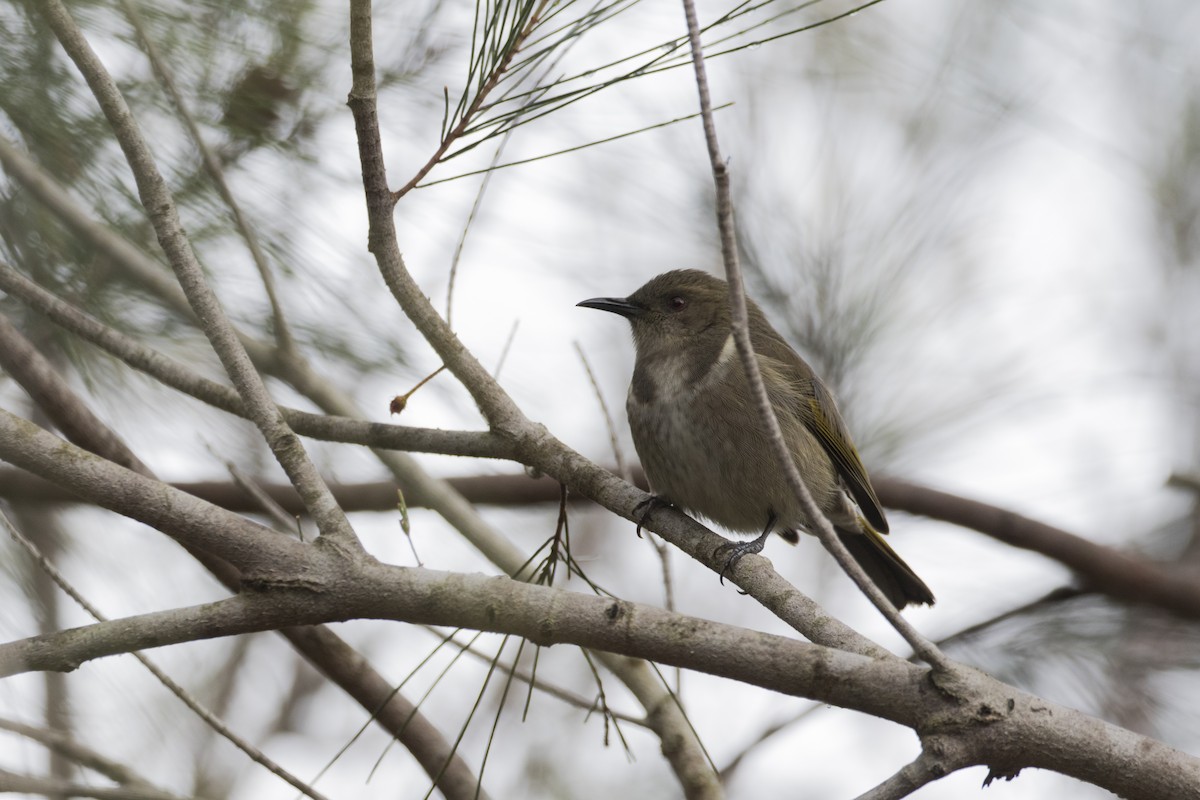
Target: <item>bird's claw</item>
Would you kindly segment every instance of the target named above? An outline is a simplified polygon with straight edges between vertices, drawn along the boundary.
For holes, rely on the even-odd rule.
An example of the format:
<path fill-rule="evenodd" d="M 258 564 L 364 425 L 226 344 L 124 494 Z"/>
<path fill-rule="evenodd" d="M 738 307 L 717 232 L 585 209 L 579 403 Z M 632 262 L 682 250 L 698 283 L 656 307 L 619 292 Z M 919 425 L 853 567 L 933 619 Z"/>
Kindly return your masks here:
<path fill-rule="evenodd" d="M 737 563 L 746 555 L 760 553 L 764 548 L 766 535 L 747 542 L 728 542 L 716 548 L 713 553 L 713 559 L 717 561 L 725 552 L 730 553 L 719 575 L 719 583 L 723 585 L 724 578 L 728 573 L 732 577 L 731 572 Z"/>
<path fill-rule="evenodd" d="M 636 533 L 638 538 L 642 538 L 642 529 L 650 515 L 657 508 L 670 508 L 674 505 L 657 495 L 651 494 L 647 498 L 636 505 L 633 510 L 633 514 L 637 517 Z"/>

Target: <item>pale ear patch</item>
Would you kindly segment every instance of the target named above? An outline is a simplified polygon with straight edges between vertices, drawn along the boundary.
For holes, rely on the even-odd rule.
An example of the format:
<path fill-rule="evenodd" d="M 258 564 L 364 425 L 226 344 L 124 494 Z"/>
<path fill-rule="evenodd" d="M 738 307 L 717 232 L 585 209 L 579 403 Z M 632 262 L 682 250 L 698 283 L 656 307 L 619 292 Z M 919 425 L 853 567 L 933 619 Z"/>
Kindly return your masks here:
<path fill-rule="evenodd" d="M 731 332 L 726 339 L 716 361 L 716 366 L 724 366 L 737 357 L 737 351 L 736 346 L 732 332 Z"/>

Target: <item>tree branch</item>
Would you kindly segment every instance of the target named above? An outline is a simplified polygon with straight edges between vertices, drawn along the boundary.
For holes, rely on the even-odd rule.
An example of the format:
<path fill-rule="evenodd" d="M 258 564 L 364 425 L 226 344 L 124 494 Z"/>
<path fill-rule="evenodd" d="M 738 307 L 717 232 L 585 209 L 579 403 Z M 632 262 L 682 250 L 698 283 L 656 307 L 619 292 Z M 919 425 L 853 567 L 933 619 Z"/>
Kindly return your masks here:
<path fill-rule="evenodd" d="M 0 408 L 0 458 L 70 489 L 90 502 L 142 522 L 190 546 L 222 558 L 242 571 L 243 579 L 255 583 L 284 582 L 319 586 L 321 578 L 312 571 L 311 547 L 280 536 L 266 528 L 151 479 L 120 467 L 67 442 Z"/>
<path fill-rule="evenodd" d="M 361 704 L 385 730 L 397 737 L 422 766 L 448 800 L 486 800 L 476 777 L 441 734 L 418 709 L 401 694 L 393 690 L 362 656 L 326 628 L 288 628 L 280 631 L 293 647 Z M 154 478 L 148 469 L 102 421 L 90 412 L 37 351 L 22 348 L 23 337 L 17 331 L 0 329 L 10 336 L 0 344 L 11 344 L 17 348 L 22 357 L 11 361 L 10 373 L 31 395 L 45 400 L 48 415 L 57 422 L 72 420 L 69 428 L 77 442 L 102 455 L 109 452 L 128 457 L 131 467 L 147 478 Z M 211 571 L 232 591 L 238 591 L 238 577 L 224 561 L 214 559 L 201 550 L 189 548 L 189 552 Z M 289 485 L 293 497 L 295 488 Z"/>
<path fill-rule="evenodd" d="M 957 743 L 947 737 L 928 737 L 919 756 L 880 784 L 859 796 L 857 800 L 899 800 L 910 795 L 922 787 L 964 767 L 969 766 L 970 762 L 962 759 L 967 755 Z"/>
<path fill-rule="evenodd" d="M 248 758 L 313 800 L 326 800 L 325 796 L 286 770 L 247 740 L 236 733 L 181 685 L 168 675 L 146 656 L 136 649 L 129 653 L 194 714 L 218 734 L 244 753 Z M 38 564 L 39 568 L 52 579 L 57 586 L 89 614 L 101 624 L 107 621 L 97 608 L 84 598 L 44 556 L 33 543 L 18 530 L 0 510 L 0 527 L 6 528 L 11 536 L 23 547 Z"/>
<path fill-rule="evenodd" d="M 1153 563 L 1141 557 L 1096 544 L 1074 534 L 1003 508 L 893 478 L 886 478 L 875 484 L 881 501 L 889 507 L 977 530 L 1007 544 L 1042 554 L 1063 564 L 1077 573 L 1085 587 L 1125 601 L 1146 603 L 1162 607 L 1191 618 L 1200 618 L 1200 582 L 1194 569 Z"/>
<path fill-rule="evenodd" d="M 80 309 L 54 295 L 0 261 L 0 289 L 23 301 L 31 308 L 72 333 L 104 350 L 134 368 L 177 390 L 215 407 L 244 418 L 249 417 L 243 401 L 233 389 L 205 378 L 181 363 L 102 323 Z M 486 458 L 512 458 L 513 449 L 508 441 L 486 431 L 448 431 L 369 422 L 357 418 L 320 415 L 279 405 L 280 412 L 293 429 L 310 438 L 383 448 Z"/>
<path fill-rule="evenodd" d="M 955 768 L 984 763 L 997 775 L 1008 775 L 1027 767 L 1047 768 L 1085 780 L 1131 798 L 1189 797 L 1200 782 L 1200 760 L 1141 736 L 1017 690 L 974 670 L 963 670 L 964 703 L 933 688 L 927 670 L 895 658 L 871 658 L 627 602 L 536 586 L 504 578 L 368 564 L 328 584 L 323 593 L 283 589 L 247 594 L 206 605 L 142 615 L 0 645 L 0 676 L 35 669 L 70 669 L 87 660 L 120 652 L 278 627 L 284 619 L 307 623 L 366 618 L 463 627 L 522 636 L 539 645 L 573 644 L 700 671 L 787 694 L 861 711 L 918 730 L 926 743 L 944 735 L 954 742 L 956 756 L 943 762 Z"/>
<path fill-rule="evenodd" d="M 719 149 L 700 36 L 700 29 L 693 0 L 683 0 L 704 133 L 716 190 L 716 208 L 722 255 L 729 289 L 732 333 L 738 354 L 755 400 L 759 417 L 766 430 L 776 462 L 822 543 L 852 579 L 920 657 L 940 672 L 950 676 L 955 671 L 953 663 L 901 616 L 840 541 L 830 522 L 818 507 L 787 446 L 765 387 L 750 338 L 747 309 L 739 262 L 728 168 Z"/>
<path fill-rule="evenodd" d="M 60 0 L 47 0 L 40 6 L 52 30 L 87 82 L 113 130 L 132 171 L 142 205 L 146 209 L 158 239 L 203 330 L 245 404 L 247 411 L 274 455 L 300 493 L 323 535 L 346 555 L 362 555 L 362 546 L 297 438 L 281 416 L 214 292 L 210 289 L 183 230 L 173 198 L 123 96 Z"/>

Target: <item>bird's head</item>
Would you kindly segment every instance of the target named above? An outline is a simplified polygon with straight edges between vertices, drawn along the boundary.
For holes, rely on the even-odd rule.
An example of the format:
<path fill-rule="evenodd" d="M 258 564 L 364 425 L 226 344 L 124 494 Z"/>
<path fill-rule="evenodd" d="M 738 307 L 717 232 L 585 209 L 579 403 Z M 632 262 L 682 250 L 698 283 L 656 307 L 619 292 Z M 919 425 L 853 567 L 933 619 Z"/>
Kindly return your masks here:
<path fill-rule="evenodd" d="M 706 347 L 712 341 L 723 342 L 730 331 L 727 285 L 724 281 L 698 270 L 675 270 L 658 275 L 626 298 L 593 298 L 579 302 L 578 306 L 608 311 L 626 317 L 630 322 L 639 358 L 653 358 Z"/>

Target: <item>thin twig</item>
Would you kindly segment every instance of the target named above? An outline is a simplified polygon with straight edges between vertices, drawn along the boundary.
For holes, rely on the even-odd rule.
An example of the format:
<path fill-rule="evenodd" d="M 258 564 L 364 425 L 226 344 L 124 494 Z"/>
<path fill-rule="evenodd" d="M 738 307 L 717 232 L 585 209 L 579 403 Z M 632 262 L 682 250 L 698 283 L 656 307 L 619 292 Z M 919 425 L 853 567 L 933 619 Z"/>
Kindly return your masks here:
<path fill-rule="evenodd" d="M 171 678 L 149 659 L 138 651 L 131 651 L 130 655 L 137 659 L 155 678 L 219 735 L 241 750 L 250 759 L 314 800 L 326 800 L 325 796 L 291 774 L 229 728 L 179 684 Z M 66 594 L 98 622 L 106 622 L 107 618 L 78 592 L 66 579 L 42 554 L 35 544 L 22 534 L 0 509 L 0 523 L 14 540 L 23 548 L 45 574 L 49 576 L 59 587 Z"/>
<path fill-rule="evenodd" d="M 93 771 L 123 786 L 151 790 L 155 789 L 152 784 L 127 765 L 112 760 L 60 731 L 39 728 L 0 717 L 0 729 L 15 733 L 38 742 L 75 763 Z M 165 791 L 158 790 L 163 797 L 174 797 Z"/>
<path fill-rule="evenodd" d="M 461 115 L 458 122 L 444 137 L 438 147 L 428 160 L 406 184 L 390 196 L 393 204 L 410 191 L 440 162 L 453 143 L 461 137 L 489 94 L 497 85 L 524 42 L 537 24 L 548 0 L 541 0 L 538 6 L 530 15 L 525 27 L 516 32 L 503 57 L 493 67 L 487 79 L 483 81 L 471 103 Z M 463 101 L 470 90 L 469 85 L 464 91 Z"/>
<path fill-rule="evenodd" d="M 720 234 L 722 255 L 730 293 L 732 331 L 736 347 L 756 401 L 758 414 L 768 433 L 774 457 L 818 536 L 842 567 L 914 650 L 935 669 L 947 674 L 954 672 L 952 662 L 900 615 L 852 557 L 838 538 L 831 524 L 816 504 L 787 447 L 764 385 L 750 338 L 746 302 L 739 262 L 728 168 L 720 152 L 712 109 L 694 0 L 682 0 L 685 12 L 706 142 L 716 189 L 717 220 Z"/>
<path fill-rule="evenodd" d="M 575 341 L 573 345 L 578 355 L 599 405 L 608 435 L 611 448 L 617 468 L 616 472 L 626 481 L 632 482 L 633 478 L 619 441 L 614 419 L 604 397 L 595 374 L 579 342 Z"/>
<path fill-rule="evenodd" d="M 515 339 L 520 323 L 520 318 L 515 318 L 510 328 L 503 345 L 494 370 L 492 374 L 493 379 L 498 380 L 502 369 L 505 364 Z"/>
<path fill-rule="evenodd" d="M 277 528 L 282 532 L 290 534 L 299 531 L 299 521 L 297 517 L 291 515 L 250 476 L 245 473 L 232 462 L 227 460 L 224 465 L 238 487 L 246 492 L 267 516 L 273 520 Z M 303 541 L 303 535 L 296 536 Z"/>
<path fill-rule="evenodd" d="M 277 294 L 273 274 L 254 231 L 229 187 L 219 160 L 207 144 L 168 67 L 143 25 L 139 12 L 131 0 L 120 0 L 121 6 L 142 45 L 155 73 L 164 87 L 200 156 L 203 165 L 219 194 L 230 210 L 235 226 L 245 243 L 259 274 L 270 305 L 276 344 L 283 355 L 294 352 L 295 344 Z"/>
<path fill-rule="evenodd" d="M 362 546 L 297 437 L 287 425 L 269 395 L 263 381 L 203 273 L 184 232 L 173 197 L 120 90 L 60 0 L 46 0 L 40 7 L 52 30 L 89 85 L 122 148 L 135 179 L 141 201 L 180 284 L 205 333 L 242 398 L 251 417 L 275 457 L 299 491 L 323 535 L 346 555 L 362 554 Z"/>

